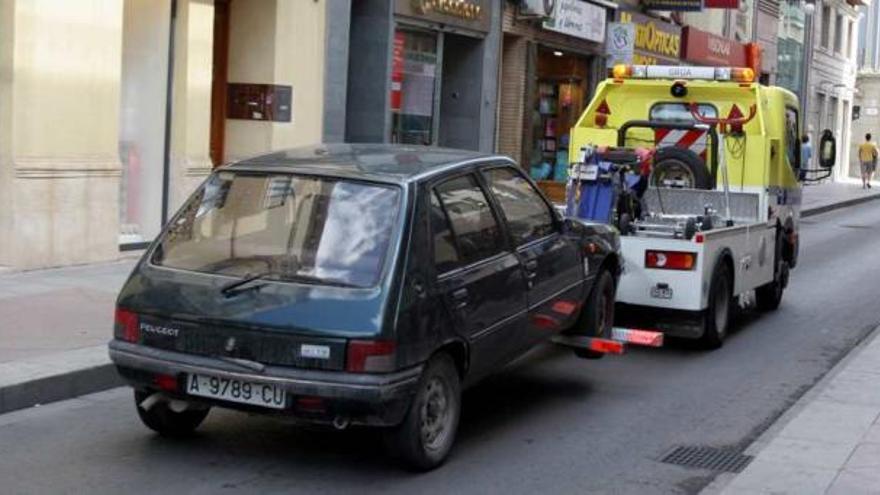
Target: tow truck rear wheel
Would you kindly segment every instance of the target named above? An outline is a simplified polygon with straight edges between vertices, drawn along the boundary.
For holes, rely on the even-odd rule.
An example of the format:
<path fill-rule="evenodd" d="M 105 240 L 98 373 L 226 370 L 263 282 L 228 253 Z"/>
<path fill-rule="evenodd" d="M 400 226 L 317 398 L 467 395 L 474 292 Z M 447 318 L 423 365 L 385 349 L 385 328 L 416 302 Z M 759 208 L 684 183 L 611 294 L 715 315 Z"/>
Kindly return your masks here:
<path fill-rule="evenodd" d="M 723 260 L 719 260 L 713 272 L 710 288 L 709 299 L 709 304 L 703 315 L 704 333 L 700 340 L 703 347 L 707 349 L 716 349 L 721 347 L 728 332 L 733 304 L 732 291 L 732 277 L 729 267 Z"/>
<path fill-rule="evenodd" d="M 788 282 L 790 266 L 784 255 L 784 237 L 781 231 L 777 231 L 776 240 L 774 264 L 774 276 L 773 281 L 760 287 L 755 290 L 757 308 L 764 311 L 770 311 L 778 309 L 781 302 L 784 290 Z"/>
<path fill-rule="evenodd" d="M 574 327 L 566 333 L 573 335 L 583 335 L 602 338 L 611 338 L 614 318 L 615 290 L 614 276 L 606 269 L 602 269 L 597 275 L 596 281 L 576 323 Z M 579 357 L 589 359 L 599 359 L 605 354 L 585 349 L 575 349 L 575 354 Z"/>

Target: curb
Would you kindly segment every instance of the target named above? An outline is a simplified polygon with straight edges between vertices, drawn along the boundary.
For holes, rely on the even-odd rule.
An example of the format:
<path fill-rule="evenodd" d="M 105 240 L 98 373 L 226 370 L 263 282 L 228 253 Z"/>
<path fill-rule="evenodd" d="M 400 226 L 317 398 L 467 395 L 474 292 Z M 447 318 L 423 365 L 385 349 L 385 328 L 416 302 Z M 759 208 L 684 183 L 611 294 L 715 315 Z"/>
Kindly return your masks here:
<path fill-rule="evenodd" d="M 60 401 L 105 390 L 123 385 L 123 381 L 112 364 L 108 364 L 100 366 L 82 369 L 25 382 L 15 384 L 0 388 L 0 414 L 53 402 Z"/>
<path fill-rule="evenodd" d="M 880 193 L 876 193 L 876 194 L 850 199 L 834 203 L 827 204 L 803 210 L 801 213 L 801 217 L 809 217 L 832 211 L 849 207 L 875 200 L 880 199 Z"/>

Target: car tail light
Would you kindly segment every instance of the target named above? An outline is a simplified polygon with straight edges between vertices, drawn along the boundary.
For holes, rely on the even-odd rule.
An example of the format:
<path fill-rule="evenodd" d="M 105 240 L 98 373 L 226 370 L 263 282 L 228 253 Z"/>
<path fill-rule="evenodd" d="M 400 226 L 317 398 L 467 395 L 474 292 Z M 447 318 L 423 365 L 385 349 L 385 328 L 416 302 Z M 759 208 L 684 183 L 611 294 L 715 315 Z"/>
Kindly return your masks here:
<path fill-rule="evenodd" d="M 390 341 L 354 340 L 348 342 L 347 353 L 347 361 L 346 370 L 350 372 L 384 372 L 393 371 L 395 366 L 395 344 Z"/>
<path fill-rule="evenodd" d="M 694 270 L 696 263 L 696 253 L 689 252 L 669 251 L 662 251 L 648 250 L 645 256 L 645 264 L 646 268 L 677 270 Z"/>
<path fill-rule="evenodd" d="M 161 390 L 171 392 L 176 392 L 178 389 L 178 381 L 176 377 L 172 375 L 158 374 L 154 376 L 153 382 L 155 386 Z"/>
<path fill-rule="evenodd" d="M 138 342 L 140 338 L 140 333 L 138 323 L 138 317 L 136 313 L 120 308 L 116 308 L 115 315 L 114 336 L 119 339 L 134 343 Z"/>

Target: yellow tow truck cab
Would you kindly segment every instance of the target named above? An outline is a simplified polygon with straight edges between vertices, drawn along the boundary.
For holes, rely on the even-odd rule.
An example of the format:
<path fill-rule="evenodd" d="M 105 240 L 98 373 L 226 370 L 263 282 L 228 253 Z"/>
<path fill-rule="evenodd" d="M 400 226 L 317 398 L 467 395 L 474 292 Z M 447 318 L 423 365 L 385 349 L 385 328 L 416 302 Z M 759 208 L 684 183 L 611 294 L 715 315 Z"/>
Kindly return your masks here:
<path fill-rule="evenodd" d="M 600 83 L 591 102 L 572 129 L 569 154 L 575 170 L 591 148 L 601 147 L 653 149 L 653 162 L 639 217 L 621 233 L 621 249 L 625 262 L 618 288 L 616 325 L 650 326 L 671 335 L 701 339 L 707 347 L 720 347 L 726 335 L 732 304 L 770 309 L 778 307 L 791 270 L 797 263 L 798 223 L 801 200 L 801 116 L 797 97 L 786 89 L 756 84 L 752 69 L 735 68 L 642 66 L 615 66 L 610 78 Z M 573 190 L 574 173 L 569 180 L 569 191 Z"/>

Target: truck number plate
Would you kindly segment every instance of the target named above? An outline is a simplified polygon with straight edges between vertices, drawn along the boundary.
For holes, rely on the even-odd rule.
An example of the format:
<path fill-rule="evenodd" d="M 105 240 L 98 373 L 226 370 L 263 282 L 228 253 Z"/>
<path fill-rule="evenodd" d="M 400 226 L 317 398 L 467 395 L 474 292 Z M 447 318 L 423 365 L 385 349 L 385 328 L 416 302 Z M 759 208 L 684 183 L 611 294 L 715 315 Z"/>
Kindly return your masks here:
<path fill-rule="evenodd" d="M 651 297 L 659 299 L 671 299 L 673 296 L 673 292 L 672 288 L 668 287 L 655 287 L 657 286 L 651 288 L 650 293 Z"/>

